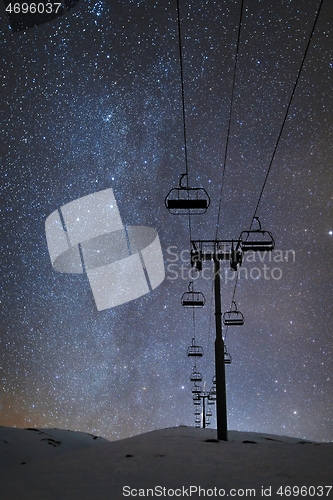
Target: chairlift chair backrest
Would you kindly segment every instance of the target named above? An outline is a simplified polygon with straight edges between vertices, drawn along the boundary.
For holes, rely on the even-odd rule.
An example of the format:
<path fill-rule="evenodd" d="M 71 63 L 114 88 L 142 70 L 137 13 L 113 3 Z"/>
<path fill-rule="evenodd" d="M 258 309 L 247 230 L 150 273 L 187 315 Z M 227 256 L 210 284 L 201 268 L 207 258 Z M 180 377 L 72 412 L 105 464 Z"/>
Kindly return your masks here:
<path fill-rule="evenodd" d="M 188 347 L 187 353 L 188 357 L 202 357 L 203 355 L 203 350 L 201 346 L 197 345 L 195 345 L 195 337 L 194 339 L 193 337 L 191 346 Z"/>
<path fill-rule="evenodd" d="M 233 300 L 232 304 L 233 304 L 231 310 L 227 311 L 223 314 L 223 322 L 225 326 L 240 326 L 244 324 L 244 317 L 242 313 L 238 310 L 236 304 Z"/>
<path fill-rule="evenodd" d="M 210 405 L 214 405 L 216 400 L 216 392 L 213 392 L 209 391 L 207 400 L 207 404 Z"/>
<path fill-rule="evenodd" d="M 274 250 L 275 242 L 272 233 L 266 230 L 262 230 L 260 221 L 258 217 L 255 217 L 259 225 L 259 229 L 254 230 L 242 231 L 239 238 L 239 242 L 242 252 L 251 251 L 258 251 L 262 252 Z"/>
<path fill-rule="evenodd" d="M 231 355 L 228 353 L 227 348 L 228 347 L 224 346 L 224 363 L 227 364 L 231 364 L 232 360 Z"/>
<path fill-rule="evenodd" d="M 231 355 L 227 352 L 225 352 L 224 357 L 224 363 L 227 364 L 231 364 L 232 360 Z"/>
<path fill-rule="evenodd" d="M 179 187 L 170 190 L 165 199 L 166 208 L 170 211 L 171 214 L 180 215 L 187 214 L 196 215 L 205 213 L 210 204 L 210 199 L 205 189 L 185 186 L 182 185 L 182 179 L 188 175 L 183 173 L 179 182 Z"/>
<path fill-rule="evenodd" d="M 201 382 L 202 380 L 202 375 L 201 373 L 194 370 L 191 375 L 190 377 L 190 381 L 193 382 Z"/>
<path fill-rule="evenodd" d="M 182 305 L 185 307 L 203 307 L 205 303 L 205 299 L 204 295 L 200 292 L 195 292 L 193 289 L 193 282 L 190 282 L 188 286 L 188 291 L 183 293 L 181 300 Z"/>
<path fill-rule="evenodd" d="M 203 307 L 205 303 L 205 299 L 203 294 L 201 292 L 197 292 L 191 291 L 193 292 L 185 292 L 182 297 L 181 301 L 183 306 L 186 307 Z"/>
<path fill-rule="evenodd" d="M 210 404 L 209 402 L 211 401 L 215 402 L 216 398 L 216 387 L 214 384 L 210 390 L 208 394 L 208 400 L 208 404 Z"/>

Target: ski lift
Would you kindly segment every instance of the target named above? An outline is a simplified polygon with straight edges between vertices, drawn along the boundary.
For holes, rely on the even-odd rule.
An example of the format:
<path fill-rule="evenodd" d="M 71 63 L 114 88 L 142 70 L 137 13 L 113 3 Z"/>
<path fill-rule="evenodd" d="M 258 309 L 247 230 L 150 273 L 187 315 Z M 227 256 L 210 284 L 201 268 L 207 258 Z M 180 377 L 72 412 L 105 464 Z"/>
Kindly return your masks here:
<path fill-rule="evenodd" d="M 191 382 L 201 382 L 202 380 L 202 375 L 199 371 L 198 373 L 194 368 L 194 370 L 191 374 L 190 379 Z"/>
<path fill-rule="evenodd" d="M 189 213 L 195 215 L 205 213 L 210 204 L 210 199 L 205 189 L 201 188 L 187 187 L 182 185 L 182 181 L 184 177 L 187 177 L 187 173 L 181 175 L 179 183 L 179 187 L 170 190 L 165 199 L 166 208 L 170 211 L 171 214 L 180 215 Z"/>
<path fill-rule="evenodd" d="M 224 363 L 227 364 L 231 364 L 232 360 L 231 356 L 227 351 L 227 349 L 225 345 L 224 348 Z"/>
<path fill-rule="evenodd" d="M 197 395 L 193 395 L 193 401 L 194 405 L 198 406 L 201 405 L 201 400 L 199 396 Z"/>
<path fill-rule="evenodd" d="M 201 416 L 201 410 L 198 408 L 196 409 L 194 414 L 196 415 L 194 416 Z"/>
<path fill-rule="evenodd" d="M 239 244 L 243 252 L 252 250 L 253 251 L 271 251 L 275 248 L 275 243 L 274 239 L 272 235 L 269 231 L 262 230 L 260 221 L 258 217 L 253 217 L 258 223 L 260 229 L 245 231 L 241 232 L 239 240 Z"/>
<path fill-rule="evenodd" d="M 216 388 L 214 385 L 210 390 L 208 394 L 208 404 L 214 404 L 214 403 L 216 399 Z"/>
<path fill-rule="evenodd" d="M 196 424 L 200 424 L 201 423 L 201 419 L 200 416 L 195 418 L 195 422 Z"/>
<path fill-rule="evenodd" d="M 223 322 L 225 326 L 240 326 L 244 324 L 244 317 L 242 313 L 238 310 L 237 311 L 237 306 L 235 302 L 233 300 L 232 305 L 233 303 L 231 310 L 227 311 L 223 314 Z M 234 310 L 233 308 L 234 305 Z"/>
<path fill-rule="evenodd" d="M 201 346 L 195 345 L 195 339 L 193 336 L 191 346 L 188 347 L 187 352 L 188 357 L 202 357 L 203 355 L 203 350 Z"/>
<path fill-rule="evenodd" d="M 193 395 L 197 395 L 201 394 L 202 391 L 200 386 L 196 385 L 194 385 L 192 389 L 192 393 Z"/>
<path fill-rule="evenodd" d="M 209 407 L 206 412 L 206 417 L 211 417 L 212 415 L 212 411 Z"/>
<path fill-rule="evenodd" d="M 183 294 L 181 300 L 182 305 L 185 307 L 203 307 L 205 303 L 205 299 L 204 295 L 200 292 L 195 292 L 193 289 L 193 282 L 190 282 L 188 286 L 188 291 Z"/>

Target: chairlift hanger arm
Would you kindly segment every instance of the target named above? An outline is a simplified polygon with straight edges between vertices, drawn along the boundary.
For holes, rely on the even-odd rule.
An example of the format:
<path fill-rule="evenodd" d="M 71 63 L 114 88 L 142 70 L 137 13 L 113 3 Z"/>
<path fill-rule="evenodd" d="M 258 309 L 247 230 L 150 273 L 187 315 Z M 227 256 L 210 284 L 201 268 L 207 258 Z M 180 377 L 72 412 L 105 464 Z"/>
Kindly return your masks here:
<path fill-rule="evenodd" d="M 238 249 L 239 245 L 237 240 L 191 240 L 191 255 L 192 265 L 194 265 L 198 262 L 202 262 L 204 260 L 224 260 L 231 261 L 233 265 L 232 266 L 233 269 L 242 263 L 242 251 Z M 236 251 L 234 245 L 234 244 L 237 242 Z"/>

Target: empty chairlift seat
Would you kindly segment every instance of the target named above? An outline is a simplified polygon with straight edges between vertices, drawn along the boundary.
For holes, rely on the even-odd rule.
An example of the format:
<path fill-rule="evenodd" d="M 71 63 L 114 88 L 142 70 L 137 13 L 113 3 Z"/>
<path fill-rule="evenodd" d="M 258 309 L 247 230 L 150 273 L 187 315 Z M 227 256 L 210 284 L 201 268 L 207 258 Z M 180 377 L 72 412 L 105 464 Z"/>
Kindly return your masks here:
<path fill-rule="evenodd" d="M 216 400 L 216 388 L 214 385 L 210 390 L 208 394 L 208 398 L 207 402 L 210 406 L 210 404 L 214 404 Z"/>
<path fill-rule="evenodd" d="M 243 252 L 250 251 L 262 251 L 260 252 L 268 251 L 272 251 L 275 246 L 275 242 L 271 232 L 266 230 L 262 230 L 260 221 L 258 217 L 253 218 L 258 222 L 259 228 L 255 230 L 244 231 L 240 234 L 239 243 L 240 247 Z"/>
<path fill-rule="evenodd" d="M 195 345 L 195 337 L 194 339 L 193 337 L 191 346 L 188 347 L 187 353 L 188 357 L 202 357 L 203 355 L 203 350 L 201 346 L 197 345 Z"/>
<path fill-rule="evenodd" d="M 194 369 L 192 373 L 191 372 L 190 380 L 191 382 L 195 382 L 195 383 L 203 381 L 202 380 L 202 374 Z"/>
<path fill-rule="evenodd" d="M 224 346 L 224 363 L 227 364 L 231 364 L 232 360 L 231 356 L 228 352 L 226 346 Z"/>
<path fill-rule="evenodd" d="M 166 208 L 169 210 L 171 214 L 179 215 L 186 214 L 196 215 L 205 213 L 210 204 L 210 199 L 205 189 L 201 188 L 184 186 L 182 184 L 183 177 L 187 177 L 187 174 L 182 174 L 179 183 L 179 187 L 170 190 L 165 199 Z"/>
<path fill-rule="evenodd" d="M 231 310 L 227 311 L 223 314 L 223 322 L 225 326 L 240 326 L 244 324 L 244 317 L 242 313 L 238 310 L 237 311 L 237 306 L 235 302 L 233 300 L 232 305 L 233 303 Z"/>
<path fill-rule="evenodd" d="M 183 294 L 181 300 L 182 305 L 185 307 L 203 307 L 205 303 L 205 299 L 204 295 L 200 292 L 195 292 L 193 289 L 193 282 L 190 282 L 188 286 L 188 291 Z"/>
<path fill-rule="evenodd" d="M 197 385 L 194 385 L 192 388 L 192 392 L 193 396 L 194 394 L 196 395 L 200 395 L 202 391 L 201 387 Z"/>

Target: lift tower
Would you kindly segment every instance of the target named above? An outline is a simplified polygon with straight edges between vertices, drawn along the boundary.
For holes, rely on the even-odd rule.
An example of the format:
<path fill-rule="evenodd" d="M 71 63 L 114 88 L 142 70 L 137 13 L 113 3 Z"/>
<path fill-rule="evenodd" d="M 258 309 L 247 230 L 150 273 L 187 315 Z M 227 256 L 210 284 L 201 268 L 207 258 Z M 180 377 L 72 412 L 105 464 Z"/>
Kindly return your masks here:
<path fill-rule="evenodd" d="M 225 347 L 222 332 L 221 290 L 220 261 L 225 260 L 230 261 L 230 265 L 232 269 L 237 269 L 237 265 L 242 263 L 242 251 L 234 248 L 234 241 L 230 240 L 191 240 L 191 264 L 201 272 L 203 260 L 213 260 L 214 264 L 214 285 L 215 307 L 215 323 L 216 327 L 215 350 L 215 365 L 216 387 L 216 401 L 217 439 L 228 441 L 227 430 L 226 384 L 225 377 Z"/>
<path fill-rule="evenodd" d="M 274 238 L 270 232 L 261 228 L 261 224 L 258 217 L 254 217 L 251 226 L 255 220 L 259 228 L 241 232 L 239 240 L 191 240 L 191 265 L 201 272 L 203 261 L 209 260 L 214 262 L 214 280 L 215 314 L 216 333 L 215 344 L 215 359 L 216 393 L 217 429 L 218 439 L 227 441 L 227 419 L 226 396 L 225 369 L 225 362 L 231 362 L 225 359 L 225 348 L 222 331 L 221 294 L 220 261 L 229 261 L 231 270 L 236 271 L 241 266 L 244 252 L 248 251 L 269 252 L 273 250 L 275 246 Z M 224 325 L 242 325 L 244 321 L 243 315 L 238 311 L 235 303 L 233 302 L 236 308 L 226 312 L 224 316 Z"/>

